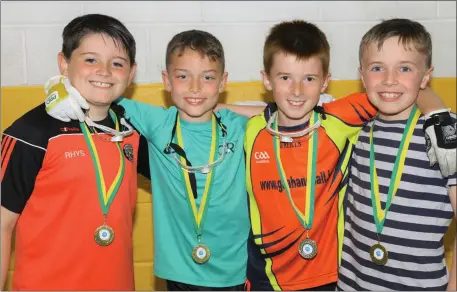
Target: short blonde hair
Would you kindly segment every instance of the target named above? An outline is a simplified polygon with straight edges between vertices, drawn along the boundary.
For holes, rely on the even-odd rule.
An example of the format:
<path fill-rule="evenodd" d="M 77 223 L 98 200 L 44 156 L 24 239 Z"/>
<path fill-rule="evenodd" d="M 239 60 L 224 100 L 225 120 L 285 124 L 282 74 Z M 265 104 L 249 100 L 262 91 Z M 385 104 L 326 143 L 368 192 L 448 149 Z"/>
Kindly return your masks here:
<path fill-rule="evenodd" d="M 359 61 L 361 66 L 362 57 L 369 45 L 373 43 L 377 43 L 378 50 L 380 50 L 387 39 L 394 37 L 398 37 L 403 46 L 408 50 L 408 45 L 412 44 L 417 51 L 424 54 L 427 68 L 430 68 L 432 63 L 432 43 L 430 34 L 423 25 L 418 22 L 407 19 L 403 19 L 395 18 L 396 19 L 385 20 L 371 28 L 363 37 L 359 46 Z"/>

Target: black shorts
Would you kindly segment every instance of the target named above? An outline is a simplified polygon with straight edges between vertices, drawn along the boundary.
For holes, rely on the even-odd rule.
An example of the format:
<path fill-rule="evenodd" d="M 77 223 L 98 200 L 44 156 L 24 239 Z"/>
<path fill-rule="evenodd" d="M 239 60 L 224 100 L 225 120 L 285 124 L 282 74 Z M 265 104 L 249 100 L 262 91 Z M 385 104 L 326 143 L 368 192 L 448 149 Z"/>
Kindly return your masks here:
<path fill-rule="evenodd" d="M 177 282 L 169 280 L 167 280 L 167 290 L 170 291 L 242 291 L 246 290 L 244 288 L 245 284 L 244 283 L 239 285 L 226 287 L 213 287 L 199 286 Z"/>
<path fill-rule="evenodd" d="M 335 282 L 327 284 L 320 286 L 311 288 L 303 290 L 300 291 L 336 291 L 337 283 Z"/>

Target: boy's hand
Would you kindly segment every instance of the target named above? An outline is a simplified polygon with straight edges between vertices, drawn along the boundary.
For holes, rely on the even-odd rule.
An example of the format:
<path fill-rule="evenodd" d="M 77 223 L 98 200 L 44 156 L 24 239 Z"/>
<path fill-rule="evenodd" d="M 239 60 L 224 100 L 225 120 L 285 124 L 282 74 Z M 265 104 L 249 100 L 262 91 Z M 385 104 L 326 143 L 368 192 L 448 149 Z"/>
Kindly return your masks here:
<path fill-rule="evenodd" d="M 46 97 L 45 102 L 46 112 L 54 118 L 68 123 L 70 119 L 84 121 L 85 115 L 82 109 L 89 109 L 89 106 L 87 102 L 75 88 L 71 85 L 69 79 L 61 75 L 50 78 L 46 83 L 45 86 Z"/>
<path fill-rule="evenodd" d="M 448 110 L 440 110 L 433 112 L 426 116 L 426 120 L 423 127 L 425 134 L 427 153 L 431 166 L 438 162 L 442 176 L 444 177 L 448 177 L 455 174 L 456 170 L 456 154 L 457 150 L 456 123 L 452 118 Z"/>
<path fill-rule="evenodd" d="M 329 103 L 336 100 L 332 95 L 324 93 L 323 92 L 320 96 L 319 100 L 318 105 L 322 105 L 324 103 Z"/>

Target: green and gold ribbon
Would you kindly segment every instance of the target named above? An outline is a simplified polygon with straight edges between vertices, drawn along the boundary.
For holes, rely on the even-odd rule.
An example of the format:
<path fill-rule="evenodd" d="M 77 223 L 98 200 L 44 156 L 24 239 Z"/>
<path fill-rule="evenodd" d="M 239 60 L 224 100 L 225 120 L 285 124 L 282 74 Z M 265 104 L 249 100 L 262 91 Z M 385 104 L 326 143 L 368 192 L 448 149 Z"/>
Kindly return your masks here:
<path fill-rule="evenodd" d="M 193 216 L 193 222 L 194 228 L 198 238 L 200 239 L 203 233 L 203 226 L 205 221 L 209 203 L 211 192 L 212 179 L 214 178 L 215 170 L 213 166 L 207 174 L 203 195 L 198 210 L 192 189 L 188 172 L 183 169 L 182 172 L 184 178 L 186 193 L 187 193 L 188 205 Z M 216 155 L 216 151 L 219 140 L 219 135 L 218 135 L 216 118 L 212 114 L 212 136 L 211 145 L 208 164 L 212 164 L 214 162 Z M 181 130 L 180 119 L 178 116 L 177 121 L 176 129 L 177 139 L 178 145 L 184 150 L 184 144 Z M 186 159 L 181 156 L 180 159 L 182 164 L 186 165 Z"/>
<path fill-rule="evenodd" d="M 121 184 L 124 175 L 125 163 L 122 150 L 119 142 L 115 142 L 119 152 L 119 158 L 120 162 L 118 171 L 113 181 L 108 190 L 106 188 L 105 180 L 98 153 L 94 142 L 91 134 L 87 126 L 84 122 L 81 122 L 80 125 L 82 131 L 92 159 L 95 171 L 96 177 L 97 188 L 100 202 L 102 209 L 103 215 L 107 216 L 110 206 Z M 119 131 L 119 123 L 116 115 L 111 109 L 109 112 L 110 116 L 115 122 L 115 126 L 117 131 Z"/>
<path fill-rule="evenodd" d="M 388 191 L 386 205 L 384 210 L 382 209 L 379 191 L 379 183 L 375 165 L 373 136 L 374 122 L 371 128 L 369 137 L 370 143 L 370 170 L 371 190 L 372 205 L 375 223 L 376 224 L 377 232 L 380 236 L 382 232 L 387 213 L 397 192 L 401 179 L 405 162 L 406 156 L 414 130 L 420 115 L 420 111 L 417 109 L 417 105 L 415 105 L 411 112 L 404 130 L 394 165 L 390 180 L 390 183 Z"/>
<path fill-rule="evenodd" d="M 292 198 L 291 192 L 286 178 L 286 174 L 282 165 L 280 153 L 280 140 L 278 136 L 273 136 L 274 147 L 274 151 L 278 170 L 283 187 L 285 190 L 290 203 L 297 217 L 304 228 L 308 230 L 312 228 L 314 216 L 314 210 L 316 175 L 316 166 L 318 146 L 318 128 L 310 136 L 308 143 L 308 157 L 307 172 L 306 193 L 305 214 L 302 213 L 295 204 Z M 313 124 L 308 126 L 311 127 L 318 121 L 318 115 L 313 111 L 309 120 L 313 122 Z M 278 118 L 277 116 L 273 126 L 276 131 L 278 131 Z"/>

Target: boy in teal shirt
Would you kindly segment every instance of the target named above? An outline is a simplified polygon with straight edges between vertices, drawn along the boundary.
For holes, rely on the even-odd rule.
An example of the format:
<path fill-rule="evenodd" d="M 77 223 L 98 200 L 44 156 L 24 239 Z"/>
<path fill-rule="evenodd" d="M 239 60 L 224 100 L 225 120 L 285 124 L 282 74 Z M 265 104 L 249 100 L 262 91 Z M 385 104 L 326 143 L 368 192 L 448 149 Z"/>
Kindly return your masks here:
<path fill-rule="evenodd" d="M 148 139 L 151 168 L 152 191 L 154 195 L 154 234 L 156 239 L 154 246 L 154 272 L 156 276 L 166 279 L 169 290 L 222 288 L 226 290 L 241 290 L 245 280 L 247 255 L 246 240 L 250 227 L 246 200 L 243 140 L 247 118 L 226 110 L 213 112 L 221 92 L 225 89 L 227 74 L 225 70 L 223 47 L 215 37 L 206 32 L 196 30 L 183 32 L 173 37 L 167 48 L 166 60 L 167 70 L 163 72 L 163 81 L 175 105 L 167 109 L 122 98 L 118 103 L 125 108 L 130 122 Z"/>

